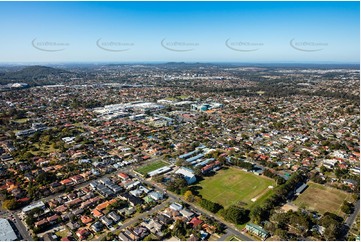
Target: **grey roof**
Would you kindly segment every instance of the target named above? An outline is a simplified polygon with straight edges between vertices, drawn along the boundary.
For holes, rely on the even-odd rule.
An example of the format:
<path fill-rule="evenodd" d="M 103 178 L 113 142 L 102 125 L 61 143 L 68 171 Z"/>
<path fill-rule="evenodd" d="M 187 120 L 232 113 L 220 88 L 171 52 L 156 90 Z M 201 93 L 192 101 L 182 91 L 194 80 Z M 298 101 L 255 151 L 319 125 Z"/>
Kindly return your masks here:
<path fill-rule="evenodd" d="M 110 218 L 115 222 L 117 222 L 122 218 L 120 216 L 113 211 L 109 213 L 108 216 Z"/>
<path fill-rule="evenodd" d="M 0 241 L 14 241 L 18 239 L 15 233 L 8 220 L 6 219 L 0 219 Z"/>
<path fill-rule="evenodd" d="M 111 225 L 113 222 L 112 220 L 104 216 L 99 219 L 103 222 L 101 223 L 105 224 L 107 226 Z"/>
<path fill-rule="evenodd" d="M 309 186 L 307 184 L 303 183 L 296 191 L 296 193 L 301 193 Z"/>
<path fill-rule="evenodd" d="M 185 209 L 183 209 L 179 211 L 182 215 L 183 216 L 187 218 L 189 218 L 193 216 L 194 214 L 194 213 L 184 208 Z"/>
<path fill-rule="evenodd" d="M 153 191 L 149 193 L 149 196 L 154 199 L 156 200 L 160 200 L 163 199 L 163 195 L 161 193 L 154 191 Z"/>
<path fill-rule="evenodd" d="M 179 158 L 184 159 L 189 157 L 198 152 L 197 150 L 190 152 L 179 156 Z"/>

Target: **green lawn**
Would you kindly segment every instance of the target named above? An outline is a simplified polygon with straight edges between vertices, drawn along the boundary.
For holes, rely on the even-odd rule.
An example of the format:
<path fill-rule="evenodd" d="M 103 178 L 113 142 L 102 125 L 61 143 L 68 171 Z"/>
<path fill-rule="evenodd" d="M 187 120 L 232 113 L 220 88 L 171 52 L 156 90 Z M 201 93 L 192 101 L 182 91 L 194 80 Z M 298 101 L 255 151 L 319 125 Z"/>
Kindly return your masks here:
<path fill-rule="evenodd" d="M 37 142 L 38 143 L 34 143 L 33 146 L 39 149 L 38 151 L 32 151 L 30 152 L 34 155 L 38 155 L 40 152 L 47 153 L 57 152 L 61 151 L 59 149 L 55 149 L 53 145 L 49 145 L 41 144 L 41 145 Z"/>
<path fill-rule="evenodd" d="M 13 121 L 20 124 L 28 122 L 30 120 L 27 118 L 24 118 L 15 120 Z"/>
<path fill-rule="evenodd" d="M 205 179 L 198 184 L 203 189 L 199 190 L 200 195 L 204 198 L 211 201 L 216 202 L 222 205 L 226 208 L 234 204 L 239 204 L 250 209 L 263 201 L 270 196 L 274 191 L 267 186 L 275 186 L 274 180 L 261 176 L 246 172 L 236 168 L 231 167 L 227 169 L 218 171 L 217 174 L 211 177 L 205 177 Z M 250 200 L 255 198 L 255 201 Z"/>
<path fill-rule="evenodd" d="M 168 165 L 168 164 L 162 161 L 157 161 L 153 162 L 149 164 L 143 166 L 135 170 L 139 173 L 145 176 L 150 172 L 160 168 Z"/>
<path fill-rule="evenodd" d="M 180 99 L 184 99 L 188 98 L 188 96 L 182 95 L 176 97 Z"/>
<path fill-rule="evenodd" d="M 59 231 L 55 233 L 55 234 L 61 238 L 63 238 L 68 236 L 72 233 L 68 232 L 70 231 L 66 229 Z"/>
<path fill-rule="evenodd" d="M 331 212 L 342 216 L 343 214 L 340 209 L 344 200 L 348 201 L 353 202 L 352 195 L 338 189 L 325 186 L 311 182 L 308 183 L 309 186 L 294 202 L 295 205 L 300 206 L 304 206 L 312 210 L 319 211 L 320 213 Z"/>

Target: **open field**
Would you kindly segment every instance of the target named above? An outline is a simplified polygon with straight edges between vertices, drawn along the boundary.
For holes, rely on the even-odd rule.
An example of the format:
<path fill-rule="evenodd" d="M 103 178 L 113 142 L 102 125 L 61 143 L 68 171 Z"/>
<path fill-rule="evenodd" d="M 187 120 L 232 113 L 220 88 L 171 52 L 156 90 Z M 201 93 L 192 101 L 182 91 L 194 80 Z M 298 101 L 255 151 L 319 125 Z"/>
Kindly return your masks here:
<path fill-rule="evenodd" d="M 344 200 L 353 201 L 352 195 L 340 190 L 311 182 L 308 183 L 309 186 L 294 202 L 295 205 L 300 206 L 304 206 L 312 210 L 318 211 L 321 213 L 330 212 L 334 213 L 338 215 L 343 215 L 340 208 Z"/>
<path fill-rule="evenodd" d="M 58 152 L 61 150 L 54 148 L 54 144 L 50 145 L 40 144 L 37 142 L 38 143 L 33 143 L 35 144 L 31 145 L 37 149 L 36 151 L 32 149 L 31 152 L 34 155 L 39 155 L 41 152 L 49 154 L 50 153 L 54 152 Z"/>
<path fill-rule="evenodd" d="M 230 167 L 231 168 L 219 170 L 217 174 L 211 177 L 204 177 L 206 179 L 197 184 L 203 188 L 199 191 L 200 195 L 204 198 L 211 201 L 216 202 L 222 205 L 226 208 L 233 204 L 239 204 L 240 202 L 245 205 L 246 208 L 251 208 L 264 200 L 273 193 L 272 189 L 269 189 L 268 186 L 274 186 L 275 182 L 271 179 L 243 171 L 239 169 Z M 251 200 L 255 198 L 255 202 Z"/>
<path fill-rule="evenodd" d="M 147 164 L 135 170 L 139 173 L 145 176 L 150 172 L 160 168 L 164 166 L 167 166 L 168 164 L 162 161 L 157 161 L 153 162 L 149 164 Z"/>

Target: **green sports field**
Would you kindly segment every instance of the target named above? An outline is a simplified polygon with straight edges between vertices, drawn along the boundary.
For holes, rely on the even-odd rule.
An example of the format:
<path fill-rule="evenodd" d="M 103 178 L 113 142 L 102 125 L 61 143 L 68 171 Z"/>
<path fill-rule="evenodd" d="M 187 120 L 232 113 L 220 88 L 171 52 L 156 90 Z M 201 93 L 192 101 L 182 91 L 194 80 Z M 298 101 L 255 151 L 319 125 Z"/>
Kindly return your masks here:
<path fill-rule="evenodd" d="M 340 209 L 344 200 L 353 201 L 352 195 L 338 189 L 325 186 L 311 182 L 308 183 L 309 186 L 294 202 L 295 205 L 300 206 L 304 206 L 312 210 L 319 211 L 320 213 L 331 212 L 342 216 L 343 214 Z"/>
<path fill-rule="evenodd" d="M 143 166 L 135 170 L 139 173 L 145 176 L 150 172 L 160 168 L 168 165 L 168 164 L 162 161 L 157 161 L 150 163 Z"/>
<path fill-rule="evenodd" d="M 211 177 L 207 177 L 197 185 L 201 186 L 202 188 L 199 192 L 202 197 L 208 200 L 219 203 L 226 208 L 233 204 L 239 204 L 243 205 L 247 208 L 251 208 L 263 201 L 273 193 L 273 189 L 267 188 L 270 186 L 275 186 L 274 180 L 261 176 L 256 175 L 252 173 L 245 172 L 237 168 L 231 167 L 227 169 L 222 169 L 217 172 L 217 174 Z"/>

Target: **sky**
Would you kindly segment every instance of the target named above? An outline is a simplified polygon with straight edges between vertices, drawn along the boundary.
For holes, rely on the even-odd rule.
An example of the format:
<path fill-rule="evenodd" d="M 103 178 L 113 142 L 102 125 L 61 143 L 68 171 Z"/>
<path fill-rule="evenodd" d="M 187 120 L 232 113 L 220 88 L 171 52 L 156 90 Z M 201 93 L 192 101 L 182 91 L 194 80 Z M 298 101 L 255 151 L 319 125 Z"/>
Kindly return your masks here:
<path fill-rule="evenodd" d="M 0 63 L 25 62 L 115 62 L 119 63 L 140 62 L 164 62 L 173 61 L 196 62 L 285 63 L 360 63 L 360 2 L 355 2 L 0 2 Z"/>

